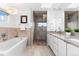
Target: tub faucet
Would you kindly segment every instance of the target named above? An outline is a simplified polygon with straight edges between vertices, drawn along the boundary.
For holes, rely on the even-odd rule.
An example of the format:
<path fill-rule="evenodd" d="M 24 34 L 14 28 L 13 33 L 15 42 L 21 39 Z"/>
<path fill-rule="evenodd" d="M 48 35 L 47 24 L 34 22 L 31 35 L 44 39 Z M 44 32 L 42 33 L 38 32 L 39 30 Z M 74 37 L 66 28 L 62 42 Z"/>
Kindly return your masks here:
<path fill-rule="evenodd" d="M 7 40 L 6 37 L 7 36 L 6 33 L 2 33 L 1 36 L 3 41 Z"/>

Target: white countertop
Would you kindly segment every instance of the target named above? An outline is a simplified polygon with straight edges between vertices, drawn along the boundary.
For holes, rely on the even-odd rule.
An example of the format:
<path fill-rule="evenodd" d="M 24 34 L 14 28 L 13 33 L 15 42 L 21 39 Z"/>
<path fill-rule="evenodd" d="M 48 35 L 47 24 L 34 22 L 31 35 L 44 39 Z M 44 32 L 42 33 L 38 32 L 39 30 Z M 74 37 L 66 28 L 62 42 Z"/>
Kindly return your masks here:
<path fill-rule="evenodd" d="M 53 32 L 49 32 L 47 33 L 61 39 L 62 40 L 70 44 L 72 44 L 78 47 L 79 47 L 79 36 L 68 36 L 64 34 L 66 33 L 57 33 Z"/>

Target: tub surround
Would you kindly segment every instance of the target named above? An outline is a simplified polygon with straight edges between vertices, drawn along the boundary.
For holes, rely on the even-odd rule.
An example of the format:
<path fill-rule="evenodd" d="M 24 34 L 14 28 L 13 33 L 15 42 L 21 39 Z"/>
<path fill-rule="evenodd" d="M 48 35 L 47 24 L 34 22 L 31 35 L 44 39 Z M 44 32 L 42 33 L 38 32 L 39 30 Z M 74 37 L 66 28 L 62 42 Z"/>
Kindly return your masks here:
<path fill-rule="evenodd" d="M 48 34 L 52 35 L 66 42 L 76 46 L 79 47 L 79 42 L 75 41 L 74 40 L 79 40 L 79 37 L 77 36 L 67 36 L 64 32 L 60 33 L 52 32 L 48 32 Z M 72 38 L 73 40 L 71 40 Z"/>
<path fill-rule="evenodd" d="M 0 41 L 3 41 L 3 37 L 1 36 L 4 32 L 6 34 L 5 39 L 7 40 L 13 38 L 17 35 L 16 28 L 10 28 L 4 27 L 0 27 Z"/>
<path fill-rule="evenodd" d="M 5 37 L 6 40 L 14 38 L 18 36 L 19 37 L 26 37 L 27 38 L 28 36 L 28 45 L 31 45 L 32 41 L 31 38 L 32 40 L 31 36 L 32 36 L 31 30 L 33 29 L 29 28 L 25 29 L 27 30 L 21 31 L 20 28 L 12 28 L 4 27 L 0 27 L 0 42 L 3 42 L 3 38 L 1 36 L 2 33 L 4 33 L 8 36 Z"/>
<path fill-rule="evenodd" d="M 21 37 L 16 37 L 18 38 L 14 38 L 10 40 L 0 43 L 0 56 L 18 56 L 23 55 L 24 51 L 25 51 L 27 43 L 27 39 L 29 38 Z"/>
<path fill-rule="evenodd" d="M 26 30 L 21 31 L 20 28 L 17 28 L 17 33 L 19 34 L 16 34 L 20 37 L 28 37 L 28 41 L 27 44 L 30 45 L 32 44 L 32 39 L 31 41 L 32 37 L 31 39 L 32 35 L 31 29 L 32 30 L 31 28 L 27 28 Z"/>

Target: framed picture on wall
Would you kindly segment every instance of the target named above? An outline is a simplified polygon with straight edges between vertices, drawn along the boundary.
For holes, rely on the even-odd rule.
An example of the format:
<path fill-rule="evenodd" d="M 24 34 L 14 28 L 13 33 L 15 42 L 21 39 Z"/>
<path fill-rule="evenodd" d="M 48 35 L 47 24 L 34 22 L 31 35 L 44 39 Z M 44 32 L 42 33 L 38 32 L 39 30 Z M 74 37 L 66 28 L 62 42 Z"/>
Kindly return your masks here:
<path fill-rule="evenodd" d="M 27 16 L 26 15 L 22 15 L 21 18 L 21 23 L 27 23 Z"/>

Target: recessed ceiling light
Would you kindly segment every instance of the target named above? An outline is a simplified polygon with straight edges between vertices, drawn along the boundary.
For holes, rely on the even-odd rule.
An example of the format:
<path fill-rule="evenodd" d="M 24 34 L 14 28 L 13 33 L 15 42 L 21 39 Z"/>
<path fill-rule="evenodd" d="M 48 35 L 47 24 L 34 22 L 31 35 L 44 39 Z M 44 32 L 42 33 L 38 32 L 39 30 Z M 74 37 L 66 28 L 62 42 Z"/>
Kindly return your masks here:
<path fill-rule="evenodd" d="M 41 6 L 41 8 L 51 8 L 52 7 L 52 3 L 42 3 Z"/>

